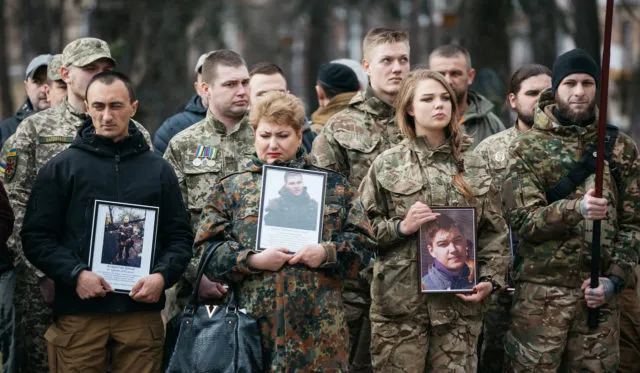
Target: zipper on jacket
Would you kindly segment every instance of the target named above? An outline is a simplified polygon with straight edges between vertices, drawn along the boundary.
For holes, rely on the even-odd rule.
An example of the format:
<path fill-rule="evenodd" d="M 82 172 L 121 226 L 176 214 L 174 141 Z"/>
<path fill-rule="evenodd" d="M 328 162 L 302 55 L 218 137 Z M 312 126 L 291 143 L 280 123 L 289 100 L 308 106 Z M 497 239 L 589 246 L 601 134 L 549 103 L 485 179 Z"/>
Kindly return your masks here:
<path fill-rule="evenodd" d="M 116 200 L 119 201 L 121 200 L 120 183 L 119 173 L 119 169 L 120 157 L 119 150 L 117 150 L 117 152 L 115 156 L 115 163 L 116 183 Z"/>

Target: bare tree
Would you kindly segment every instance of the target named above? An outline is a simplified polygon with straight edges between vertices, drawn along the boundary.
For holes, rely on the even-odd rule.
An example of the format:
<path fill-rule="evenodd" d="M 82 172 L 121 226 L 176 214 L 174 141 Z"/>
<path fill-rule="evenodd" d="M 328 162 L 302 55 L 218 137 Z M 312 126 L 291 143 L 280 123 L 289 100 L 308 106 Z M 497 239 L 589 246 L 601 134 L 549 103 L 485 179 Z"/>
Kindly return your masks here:
<path fill-rule="evenodd" d="M 511 14 L 511 2 L 507 0 L 475 0 L 464 2 L 460 10 L 460 44 L 469 50 L 472 57 L 474 68 L 490 68 L 496 71 L 502 80 L 506 81 L 510 74 L 510 44 L 507 32 L 507 22 Z"/>
<path fill-rule="evenodd" d="M 534 62 L 545 65 L 551 68 L 557 55 L 557 44 L 556 40 L 557 34 L 557 25 L 558 9 L 556 4 L 556 0 L 520 0 L 523 9 L 529 16 L 531 45 L 533 52 Z"/>
<path fill-rule="evenodd" d="M 601 59 L 600 53 L 601 41 L 601 30 L 599 26 L 598 7 L 597 0 L 572 0 L 573 7 L 574 23 L 573 37 L 577 47 L 583 49 L 599 63 Z"/>
<path fill-rule="evenodd" d="M 5 4 L 4 0 L 0 0 L 0 104 L 0 117 L 3 118 L 9 117 L 12 113 L 13 107 L 13 101 L 11 96 L 9 79 L 8 74 L 8 54 L 7 50 L 8 46 L 6 33 L 7 23 L 4 21 L 5 17 Z"/>

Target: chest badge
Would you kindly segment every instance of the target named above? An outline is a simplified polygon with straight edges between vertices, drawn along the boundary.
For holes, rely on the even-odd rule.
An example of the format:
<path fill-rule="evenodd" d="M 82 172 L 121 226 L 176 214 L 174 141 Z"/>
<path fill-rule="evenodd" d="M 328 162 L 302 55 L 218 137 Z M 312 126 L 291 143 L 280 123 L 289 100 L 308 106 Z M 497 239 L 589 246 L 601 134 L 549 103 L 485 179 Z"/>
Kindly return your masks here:
<path fill-rule="evenodd" d="M 495 161 L 499 162 L 503 162 L 505 159 L 505 153 L 504 151 L 500 151 L 496 153 L 494 157 Z"/>
<path fill-rule="evenodd" d="M 195 158 L 193 159 L 192 164 L 197 167 L 202 166 L 207 166 L 208 161 L 212 161 L 215 157 L 217 150 L 215 147 L 209 145 L 205 146 L 199 144 L 194 153 Z"/>

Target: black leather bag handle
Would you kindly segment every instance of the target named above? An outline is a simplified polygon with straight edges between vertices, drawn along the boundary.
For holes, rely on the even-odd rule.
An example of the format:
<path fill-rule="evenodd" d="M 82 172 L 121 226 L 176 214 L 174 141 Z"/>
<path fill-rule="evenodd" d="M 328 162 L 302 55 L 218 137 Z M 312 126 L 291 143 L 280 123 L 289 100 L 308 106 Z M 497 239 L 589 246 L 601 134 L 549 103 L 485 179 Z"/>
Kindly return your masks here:
<path fill-rule="evenodd" d="M 193 313 L 196 308 L 198 304 L 198 295 L 200 283 L 206 267 L 215 252 L 217 251 L 218 247 L 224 243 L 224 241 L 213 241 L 207 248 L 204 255 L 200 261 L 198 267 L 197 275 L 195 281 L 192 293 L 188 303 L 185 308 L 185 312 Z M 233 301 L 233 296 L 230 297 L 230 302 Z"/>

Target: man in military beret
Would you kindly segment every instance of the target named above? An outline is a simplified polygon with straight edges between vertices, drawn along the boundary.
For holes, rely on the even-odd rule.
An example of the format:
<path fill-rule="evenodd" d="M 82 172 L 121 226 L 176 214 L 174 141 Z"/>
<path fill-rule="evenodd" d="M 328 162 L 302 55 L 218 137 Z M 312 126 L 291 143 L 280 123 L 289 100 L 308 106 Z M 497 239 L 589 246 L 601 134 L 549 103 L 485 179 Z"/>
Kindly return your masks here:
<path fill-rule="evenodd" d="M 8 241 L 8 246 L 16 271 L 16 294 L 21 294 L 16 300 L 16 317 L 18 328 L 18 358 L 22 372 L 44 372 L 48 369 L 46 344 L 44 335 L 48 327 L 52 322 L 52 313 L 49 306 L 53 301 L 53 283 L 39 271 L 25 258 L 19 236 L 27 202 L 38 171 L 56 155 L 70 146 L 79 130 L 88 117 L 84 103 L 87 85 L 91 78 L 100 72 L 113 69 L 115 62 L 111 56 L 109 47 L 105 41 L 94 38 L 81 38 L 71 42 L 63 49 L 60 76 L 67 85 L 67 95 L 59 105 L 32 115 L 22 122 L 13 136 L 7 141 L 11 148 L 4 146 L 0 156 L 6 160 L 5 165 L 4 181 L 16 218 L 14 233 Z M 136 123 L 146 140 L 151 145 L 150 135 L 142 126 Z"/>

